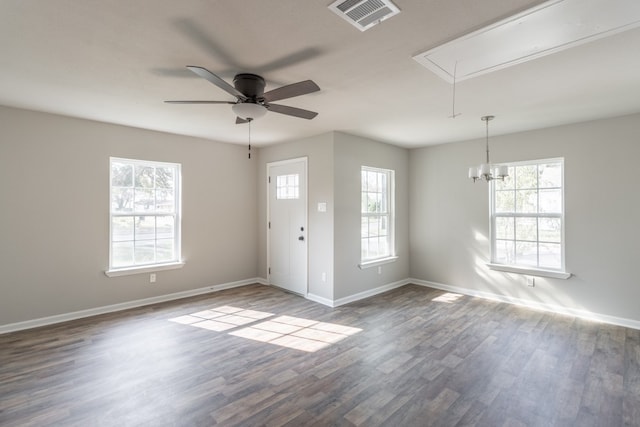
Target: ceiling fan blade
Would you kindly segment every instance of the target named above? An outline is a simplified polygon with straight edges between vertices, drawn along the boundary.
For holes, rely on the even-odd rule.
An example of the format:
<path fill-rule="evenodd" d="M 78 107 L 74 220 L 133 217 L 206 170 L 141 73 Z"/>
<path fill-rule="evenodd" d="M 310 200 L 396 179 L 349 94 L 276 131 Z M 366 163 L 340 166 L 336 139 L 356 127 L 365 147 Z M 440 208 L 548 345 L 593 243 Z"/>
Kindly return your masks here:
<path fill-rule="evenodd" d="M 245 95 L 240 92 L 221 78 L 204 68 L 197 66 L 187 66 L 187 68 L 199 76 L 207 80 L 230 94 L 242 100 L 246 99 Z"/>
<path fill-rule="evenodd" d="M 236 124 L 242 124 L 247 123 L 250 121 L 245 119 L 238 117 L 236 119 Z"/>
<path fill-rule="evenodd" d="M 267 92 L 264 95 L 265 101 L 269 102 L 298 96 L 318 91 L 320 90 L 317 84 L 311 80 L 306 80 L 300 82 L 281 87 Z"/>
<path fill-rule="evenodd" d="M 274 104 L 268 104 L 267 108 L 271 111 L 278 113 L 306 119 L 312 119 L 318 115 L 318 113 L 311 111 L 284 105 Z"/>
<path fill-rule="evenodd" d="M 235 102 L 229 101 L 217 101 L 195 100 L 167 100 L 169 101 L 164 101 L 165 103 L 178 104 L 235 104 Z"/>

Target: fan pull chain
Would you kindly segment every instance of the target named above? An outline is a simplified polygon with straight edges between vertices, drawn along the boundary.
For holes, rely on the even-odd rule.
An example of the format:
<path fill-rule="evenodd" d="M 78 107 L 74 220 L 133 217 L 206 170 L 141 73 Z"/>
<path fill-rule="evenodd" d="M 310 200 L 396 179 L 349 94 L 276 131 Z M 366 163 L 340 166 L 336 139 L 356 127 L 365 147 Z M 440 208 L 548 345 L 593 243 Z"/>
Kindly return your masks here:
<path fill-rule="evenodd" d="M 455 114 L 457 113 L 455 112 L 456 84 L 457 64 L 458 61 L 456 61 L 454 67 L 453 80 L 453 84 L 452 105 L 452 115 L 448 117 L 450 118 L 454 118 L 454 119 L 458 116 L 462 114 L 460 113 Z"/>
<path fill-rule="evenodd" d="M 249 136 L 248 153 L 248 159 L 251 159 L 251 121 L 254 119 L 248 118 L 249 130 Z"/>

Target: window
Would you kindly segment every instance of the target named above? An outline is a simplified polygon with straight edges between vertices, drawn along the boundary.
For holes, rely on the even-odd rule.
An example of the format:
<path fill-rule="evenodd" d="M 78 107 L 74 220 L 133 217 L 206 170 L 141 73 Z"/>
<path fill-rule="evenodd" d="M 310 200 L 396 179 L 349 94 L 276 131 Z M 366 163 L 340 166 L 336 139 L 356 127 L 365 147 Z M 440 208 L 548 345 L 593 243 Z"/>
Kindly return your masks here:
<path fill-rule="evenodd" d="M 299 174 L 291 174 L 289 175 L 283 175 L 277 176 L 276 185 L 276 199 L 299 199 Z"/>
<path fill-rule="evenodd" d="M 564 224 L 563 159 L 551 159 L 509 164 L 509 176 L 504 181 L 492 180 L 491 191 L 491 212 L 492 264 L 508 266 L 525 269 L 546 270 L 564 272 Z"/>
<path fill-rule="evenodd" d="M 110 158 L 110 271 L 162 265 L 180 262 L 180 164 L 175 164 L 116 158 Z"/>
<path fill-rule="evenodd" d="M 394 256 L 394 237 L 393 233 L 394 225 L 393 211 L 394 205 L 394 171 L 362 166 L 361 171 L 361 262 L 365 263 L 389 258 Z"/>

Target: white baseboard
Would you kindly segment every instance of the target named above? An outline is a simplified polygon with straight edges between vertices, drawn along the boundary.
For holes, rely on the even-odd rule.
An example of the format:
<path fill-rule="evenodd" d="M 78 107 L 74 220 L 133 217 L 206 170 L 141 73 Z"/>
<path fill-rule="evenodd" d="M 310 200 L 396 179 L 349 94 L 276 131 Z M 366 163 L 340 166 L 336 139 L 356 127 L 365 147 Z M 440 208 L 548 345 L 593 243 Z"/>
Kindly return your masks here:
<path fill-rule="evenodd" d="M 306 295 L 306 299 L 331 307 L 335 307 L 334 302 L 333 300 L 319 296 L 314 294 L 309 293 Z"/>
<path fill-rule="evenodd" d="M 335 300 L 333 300 L 312 294 L 306 294 L 306 299 L 331 307 L 336 307 L 367 298 L 410 284 L 428 287 L 525 307 L 538 310 L 547 311 L 640 330 L 640 321 L 601 314 L 554 305 L 535 302 L 512 297 L 464 288 L 418 279 L 405 279 Z M 121 303 L 68 313 L 3 325 L 0 325 L 0 334 L 54 324 L 82 318 L 134 308 L 223 290 L 253 284 L 268 285 L 268 281 L 263 278 L 257 277 L 248 279 L 180 292 Z"/>
<path fill-rule="evenodd" d="M 556 305 L 540 303 L 533 301 L 480 291 L 464 288 L 433 282 L 417 279 L 408 279 L 407 283 L 428 287 L 461 294 L 512 304 L 538 310 L 577 317 L 588 320 L 611 324 L 640 330 L 640 321 L 636 320 L 612 316 L 564 307 Z"/>
<path fill-rule="evenodd" d="M 406 285 L 412 282 L 408 278 L 403 280 L 399 281 L 388 284 L 372 289 L 338 299 L 333 301 L 333 307 L 336 307 L 367 298 L 392 290 Z"/>
<path fill-rule="evenodd" d="M 87 317 L 119 311 L 189 297 L 258 283 L 263 285 L 264 279 L 258 278 L 252 278 L 243 280 L 216 285 L 185 291 L 163 295 L 94 308 L 57 315 L 3 325 L 0 325 L 0 334 L 54 324 Z"/>

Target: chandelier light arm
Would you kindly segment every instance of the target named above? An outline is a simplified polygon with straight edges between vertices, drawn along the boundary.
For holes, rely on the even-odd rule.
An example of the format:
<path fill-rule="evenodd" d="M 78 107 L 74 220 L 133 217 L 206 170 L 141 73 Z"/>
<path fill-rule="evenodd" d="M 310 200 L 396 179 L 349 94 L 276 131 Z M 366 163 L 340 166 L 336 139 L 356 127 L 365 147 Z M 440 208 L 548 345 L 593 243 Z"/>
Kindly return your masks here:
<path fill-rule="evenodd" d="M 489 121 L 494 119 L 494 115 L 482 116 L 480 119 L 486 123 L 486 136 L 485 140 L 486 154 L 486 162 L 476 167 L 469 168 L 469 178 L 473 180 L 474 184 L 478 180 L 490 181 L 493 180 L 504 180 L 508 175 L 508 166 L 502 165 L 495 167 L 490 163 L 489 142 Z"/>

